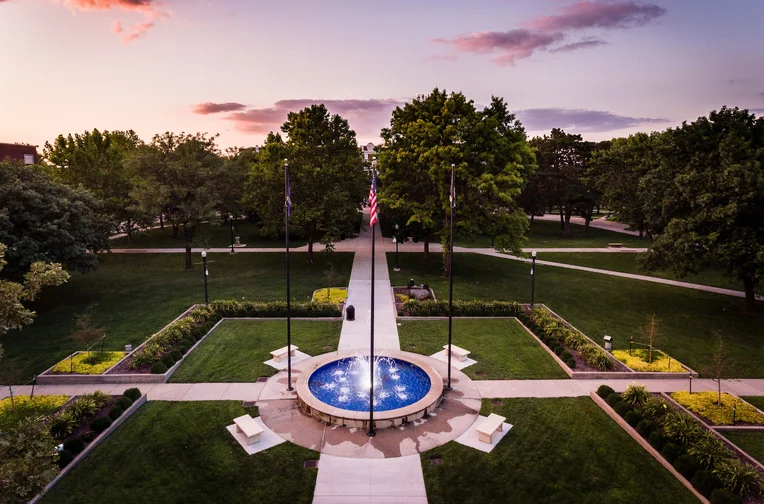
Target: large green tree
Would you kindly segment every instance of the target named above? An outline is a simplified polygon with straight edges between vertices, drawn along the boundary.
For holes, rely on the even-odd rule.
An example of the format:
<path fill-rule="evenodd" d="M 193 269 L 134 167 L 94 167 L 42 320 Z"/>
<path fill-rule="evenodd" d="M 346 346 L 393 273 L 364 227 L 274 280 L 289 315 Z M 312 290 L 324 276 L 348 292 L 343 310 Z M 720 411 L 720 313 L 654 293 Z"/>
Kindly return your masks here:
<path fill-rule="evenodd" d="M 133 187 L 134 177 L 125 165 L 124 161 L 137 147 L 143 143 L 134 131 L 100 131 L 96 129 L 80 134 L 59 135 L 52 144 L 46 142 L 43 154 L 52 167 L 53 174 L 57 180 L 73 187 L 81 186 L 89 190 L 102 204 L 102 211 L 111 224 L 113 232 L 125 232 L 130 241 L 136 228 L 144 227 L 151 224 L 156 215 L 146 215 L 140 211 L 131 195 Z"/>
<path fill-rule="evenodd" d="M 42 419 L 34 418 L 26 418 L 4 431 L 0 437 L 0 502 L 8 504 L 21 504 L 27 502 L 44 489 L 47 484 L 56 477 L 59 472 L 57 463 L 58 455 L 55 450 L 56 442 L 52 436 L 47 425 Z"/>
<path fill-rule="evenodd" d="M 653 247 L 644 259 L 643 265 L 649 268 L 670 268 L 679 276 L 700 271 L 709 265 L 723 265 L 731 277 L 739 279 L 743 284 L 749 311 L 756 308 L 755 294 L 764 275 L 764 118 L 757 118 L 745 110 L 724 108 L 690 123 L 685 123 L 679 128 L 667 130 L 662 136 L 658 151 L 660 157 L 657 164 L 639 182 L 646 228 L 655 239 Z"/>
<path fill-rule="evenodd" d="M 155 135 L 151 144 L 138 147 L 127 160 L 128 165 L 138 176 L 130 196 L 137 202 L 137 208 L 140 212 L 155 215 L 162 213 L 166 221 L 172 225 L 175 233 L 182 225 L 186 250 L 185 259 L 186 270 L 193 268 L 191 249 L 197 225 L 203 221 L 216 218 L 216 209 L 220 202 L 218 189 L 224 163 L 213 137 L 198 133 L 194 135 L 182 133 L 178 134 L 168 132 L 161 135 Z"/>
<path fill-rule="evenodd" d="M 298 112 L 291 112 L 280 130 L 287 136 L 285 141 L 278 132 L 269 134 L 252 169 L 247 198 L 262 220 L 264 233 L 275 235 L 283 229 L 285 212 L 284 179 L 284 160 L 288 158 L 292 203 L 290 228 L 304 234 L 308 241 L 308 261 L 312 263 L 314 242 L 320 241 L 329 247 L 344 234 L 350 234 L 358 221 L 361 202 L 368 192 L 370 178 L 364 170 L 363 161 L 355 133 L 343 117 L 329 114 L 324 104 L 309 106 Z"/>
<path fill-rule="evenodd" d="M 18 280 L 27 272 L 32 264 L 39 261 L 61 263 L 69 270 L 84 272 L 97 268 L 98 258 L 94 252 L 108 248 L 108 227 L 99 216 L 100 203 L 85 189 L 71 187 L 54 181 L 43 167 L 33 165 L 27 166 L 12 162 L 1 162 L 0 167 L 0 242 L 7 246 L 6 260 L 7 266 L 2 273 L 2 277 Z"/>
<path fill-rule="evenodd" d="M 393 112 L 390 127 L 382 130 L 383 145 L 379 148 L 379 201 L 406 218 L 406 226 L 416 228 L 424 241 L 425 258 L 429 258 L 429 243 L 435 237 L 441 237 L 444 268 L 447 274 L 451 209 L 449 199 L 451 166 L 455 164 L 456 208 L 456 235 L 469 239 L 484 235 L 487 230 L 493 232 L 497 249 L 518 251 L 522 246 L 527 223 L 524 213 L 518 208 L 516 201 L 525 183 L 536 168 L 534 156 L 527 142 L 524 129 L 500 98 L 492 97 L 490 105 L 480 111 L 461 93 L 449 93 L 436 89 L 428 95 L 421 95 Z"/>

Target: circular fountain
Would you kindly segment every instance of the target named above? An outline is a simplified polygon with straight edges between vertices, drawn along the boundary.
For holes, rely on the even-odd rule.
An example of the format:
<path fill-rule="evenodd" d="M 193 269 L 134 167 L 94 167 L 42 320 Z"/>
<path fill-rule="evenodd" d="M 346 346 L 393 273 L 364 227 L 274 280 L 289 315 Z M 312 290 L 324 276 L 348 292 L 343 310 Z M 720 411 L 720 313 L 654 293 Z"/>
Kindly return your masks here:
<path fill-rule="evenodd" d="M 358 428 L 369 428 L 369 400 L 371 380 L 369 358 L 354 352 L 343 352 L 316 357 L 297 380 L 296 390 L 301 410 L 326 423 Z M 421 418 L 434 410 L 440 403 L 443 391 L 443 381 L 440 375 L 419 356 L 413 353 L 385 350 L 374 358 L 374 429 L 392 427 Z"/>

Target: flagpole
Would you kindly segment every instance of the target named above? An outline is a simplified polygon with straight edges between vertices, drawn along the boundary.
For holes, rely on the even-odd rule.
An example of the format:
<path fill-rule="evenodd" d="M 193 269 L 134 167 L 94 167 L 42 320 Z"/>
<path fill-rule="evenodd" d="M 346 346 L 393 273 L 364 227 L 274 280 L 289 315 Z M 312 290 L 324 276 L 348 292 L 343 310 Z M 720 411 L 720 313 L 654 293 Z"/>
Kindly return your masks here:
<path fill-rule="evenodd" d="M 376 167 L 374 165 L 373 170 L 372 186 L 374 202 L 370 198 L 370 228 L 372 236 L 371 261 L 371 312 L 370 321 L 371 325 L 370 330 L 370 355 L 369 359 L 370 369 L 370 395 L 369 404 L 370 416 L 368 436 L 373 438 L 376 434 L 374 427 L 374 407 L 373 403 L 374 391 L 374 357 L 375 313 L 375 226 L 376 220 L 372 214 L 376 210 L 372 207 L 376 205 Z M 372 164 L 376 165 L 376 159 Z"/>
<path fill-rule="evenodd" d="M 285 169 L 285 237 L 286 259 L 286 285 L 287 307 L 287 356 L 288 364 L 287 368 L 288 374 L 287 387 L 287 391 L 293 391 L 291 379 L 291 307 L 290 284 L 289 240 L 289 219 L 291 211 L 291 202 L 288 163 L 286 159 L 284 163 Z"/>
<path fill-rule="evenodd" d="M 454 177 L 455 179 L 455 165 L 452 163 L 451 177 L 450 198 L 449 196 L 451 211 L 449 253 L 449 306 L 448 329 L 448 374 L 446 390 L 451 390 L 451 370 L 452 348 L 452 328 L 453 306 L 453 252 L 454 230 L 455 196 Z"/>

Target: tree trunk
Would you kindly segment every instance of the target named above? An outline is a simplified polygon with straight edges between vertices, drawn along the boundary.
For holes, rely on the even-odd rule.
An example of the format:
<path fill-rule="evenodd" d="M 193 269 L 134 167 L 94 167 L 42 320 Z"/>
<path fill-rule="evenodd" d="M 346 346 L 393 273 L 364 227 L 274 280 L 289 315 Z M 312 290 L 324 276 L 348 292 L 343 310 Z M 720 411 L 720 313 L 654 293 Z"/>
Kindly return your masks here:
<path fill-rule="evenodd" d="M 748 279 L 743 279 L 746 302 L 746 311 L 751 312 L 756 311 L 756 303 L 755 290 L 756 284 L 752 280 Z"/>
<path fill-rule="evenodd" d="M 561 202 L 559 206 L 560 221 L 561 225 L 561 230 L 565 231 L 564 209 L 564 208 Z"/>
<path fill-rule="evenodd" d="M 424 238 L 424 260 L 425 262 L 429 262 L 430 258 L 429 241 L 430 237 L 427 234 Z"/>
<path fill-rule="evenodd" d="M 185 269 L 193 269 L 191 250 L 192 243 L 194 234 L 195 226 L 189 226 L 186 224 L 184 224 L 184 237 L 186 245 L 185 260 Z"/>
<path fill-rule="evenodd" d="M 311 233 L 308 237 L 308 256 L 307 263 L 313 263 L 313 251 L 314 239 L 312 234 Z"/>
<path fill-rule="evenodd" d="M 564 231 L 564 236 L 569 238 L 570 234 L 570 221 L 572 214 L 572 208 L 565 207 L 564 218 L 564 223 L 563 227 Z"/>
<path fill-rule="evenodd" d="M 593 209 L 593 205 L 589 205 L 586 212 L 585 223 L 585 233 L 588 232 L 590 224 L 592 220 Z"/>
<path fill-rule="evenodd" d="M 535 215 L 535 213 L 531 213 L 530 220 L 530 225 L 528 226 L 532 227 L 534 221 Z"/>
<path fill-rule="evenodd" d="M 161 212 L 159 215 L 160 229 L 164 229 L 164 222 L 163 215 Z"/>

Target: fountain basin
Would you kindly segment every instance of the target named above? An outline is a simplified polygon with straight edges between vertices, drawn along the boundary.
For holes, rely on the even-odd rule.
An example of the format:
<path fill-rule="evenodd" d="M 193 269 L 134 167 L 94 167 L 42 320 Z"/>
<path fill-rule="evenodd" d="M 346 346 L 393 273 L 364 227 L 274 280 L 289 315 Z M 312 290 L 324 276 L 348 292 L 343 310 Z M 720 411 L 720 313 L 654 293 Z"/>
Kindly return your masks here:
<path fill-rule="evenodd" d="M 439 373 L 418 354 L 393 350 L 384 350 L 374 354 L 384 361 L 377 367 L 392 370 L 394 375 L 401 375 L 399 379 L 384 374 L 375 381 L 375 396 L 374 429 L 389 428 L 419 419 L 432 412 L 441 402 L 443 391 L 443 380 Z M 344 384 L 338 381 L 332 388 L 328 378 L 333 376 L 339 380 L 344 376 L 354 380 L 350 375 L 357 374 L 351 361 L 359 355 L 356 351 L 325 354 L 310 360 L 295 384 L 300 408 L 303 412 L 328 424 L 364 429 L 369 429 L 368 390 L 366 394 L 364 408 L 363 388 L 351 387 L 341 393 L 336 389 Z M 390 394 L 381 398 L 380 392 Z"/>

